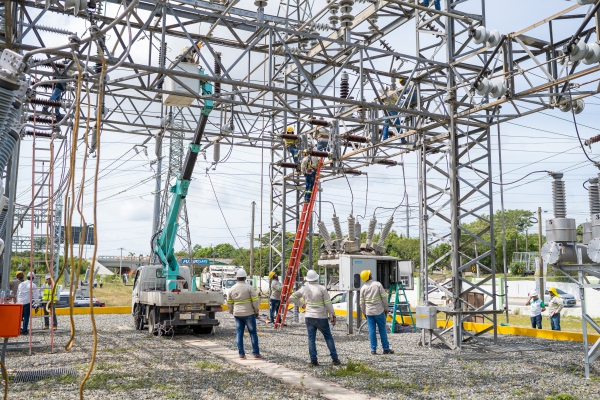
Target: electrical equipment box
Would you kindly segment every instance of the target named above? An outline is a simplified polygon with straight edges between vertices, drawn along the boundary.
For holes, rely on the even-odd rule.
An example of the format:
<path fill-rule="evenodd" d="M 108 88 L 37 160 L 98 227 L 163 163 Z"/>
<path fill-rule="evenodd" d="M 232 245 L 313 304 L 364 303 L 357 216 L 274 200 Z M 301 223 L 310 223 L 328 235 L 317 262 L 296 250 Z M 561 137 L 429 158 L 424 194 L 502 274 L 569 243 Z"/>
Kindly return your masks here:
<path fill-rule="evenodd" d="M 389 289 L 394 284 L 401 282 L 405 290 L 410 290 L 414 289 L 414 264 L 412 260 L 399 260 L 395 257 L 387 256 L 358 255 L 344 254 L 340 254 L 337 259 L 318 260 L 319 265 L 330 267 L 339 266 L 339 285 L 338 290 L 342 291 L 353 290 L 359 290 L 364 283 L 360 278 L 360 272 L 366 269 L 370 270 L 374 279 L 380 282 L 385 289 Z"/>
<path fill-rule="evenodd" d="M 168 93 L 163 93 L 163 104 L 167 106 L 188 107 L 197 99 L 193 95 L 198 96 L 200 92 L 200 80 L 196 79 L 181 77 L 177 77 L 178 80 L 192 90 L 192 93 L 172 78 L 168 76 L 164 78 L 164 83 L 163 88 L 167 91 L 181 93 L 181 95 Z M 198 65 L 194 63 L 181 62 L 173 68 L 171 67 L 174 71 L 181 71 L 193 74 L 198 74 Z"/>
<path fill-rule="evenodd" d="M 375 277 L 377 273 L 376 267 L 377 263 L 376 259 L 372 257 L 366 257 L 347 255 L 340 255 L 339 272 L 339 291 L 355 290 L 359 290 L 364 283 L 360 278 L 360 272 L 366 269 L 370 270 L 372 275 Z"/>
<path fill-rule="evenodd" d="M 430 306 L 416 306 L 416 325 L 417 329 L 427 329 L 429 330 L 437 328 L 437 308 Z"/>

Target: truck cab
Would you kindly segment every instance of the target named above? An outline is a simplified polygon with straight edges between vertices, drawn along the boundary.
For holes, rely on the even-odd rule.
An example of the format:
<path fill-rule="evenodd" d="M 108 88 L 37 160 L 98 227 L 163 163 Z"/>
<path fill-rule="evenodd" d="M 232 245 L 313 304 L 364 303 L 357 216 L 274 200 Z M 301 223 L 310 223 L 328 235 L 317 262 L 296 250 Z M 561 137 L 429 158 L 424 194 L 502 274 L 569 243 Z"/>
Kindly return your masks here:
<path fill-rule="evenodd" d="M 192 328 L 195 333 L 211 333 L 212 327 L 219 324 L 214 313 L 221 311 L 224 300 L 222 293 L 201 290 L 192 292 L 192 281 L 190 271 L 187 266 L 181 266 L 177 278 L 177 289 L 166 291 L 166 279 L 161 265 L 149 265 L 139 267 L 135 274 L 132 292 L 132 306 L 131 310 L 134 321 L 134 325 L 137 330 L 142 330 L 147 324 L 149 332 L 155 334 L 176 327 L 182 327 L 186 326 Z"/>

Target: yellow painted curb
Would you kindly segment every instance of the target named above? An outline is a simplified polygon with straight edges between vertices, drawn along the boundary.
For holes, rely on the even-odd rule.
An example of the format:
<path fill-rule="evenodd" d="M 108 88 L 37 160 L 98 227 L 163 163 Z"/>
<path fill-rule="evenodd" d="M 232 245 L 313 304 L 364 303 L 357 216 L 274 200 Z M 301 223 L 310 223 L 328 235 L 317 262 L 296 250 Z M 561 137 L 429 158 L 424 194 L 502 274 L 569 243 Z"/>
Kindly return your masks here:
<path fill-rule="evenodd" d="M 347 310 L 337 310 L 337 309 L 334 311 L 337 316 L 341 316 L 346 317 L 347 315 Z M 409 315 L 404 315 L 404 323 L 409 324 L 414 324 L 411 320 L 411 316 Z M 402 323 L 402 317 L 399 315 L 397 315 L 396 318 L 397 323 Z M 356 320 L 357 316 L 357 312 L 353 310 L 353 316 Z M 392 318 L 391 315 L 388 315 L 387 321 L 391 321 Z"/>
<path fill-rule="evenodd" d="M 583 334 L 578 332 L 556 331 L 544 329 L 537 329 L 522 327 L 502 326 L 498 325 L 497 329 L 499 334 L 524 336 L 552 340 L 566 341 L 583 342 Z M 464 327 L 466 330 L 474 332 L 480 332 L 492 326 L 491 324 L 473 323 L 465 322 Z M 588 342 L 593 343 L 600 339 L 600 335 L 594 334 L 588 334 L 587 336 Z M 438 327 L 452 327 L 452 322 L 448 321 L 447 325 L 445 320 L 438 320 Z"/>

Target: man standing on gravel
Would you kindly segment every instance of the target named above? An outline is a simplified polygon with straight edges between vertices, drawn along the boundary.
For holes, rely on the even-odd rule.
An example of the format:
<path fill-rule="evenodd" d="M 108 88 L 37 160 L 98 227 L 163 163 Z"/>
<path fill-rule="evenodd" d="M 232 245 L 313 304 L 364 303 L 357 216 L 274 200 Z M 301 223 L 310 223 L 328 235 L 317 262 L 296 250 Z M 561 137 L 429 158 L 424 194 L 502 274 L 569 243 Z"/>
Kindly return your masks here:
<path fill-rule="evenodd" d="M 530 307 L 530 312 L 531 322 L 532 328 L 542 329 L 542 317 L 541 313 L 545 310 L 545 303 L 538 298 L 538 293 L 535 289 L 529 294 L 529 298 L 525 305 Z"/>
<path fill-rule="evenodd" d="M 243 341 L 244 331 L 246 327 L 250 336 L 253 352 L 253 357 L 257 359 L 261 358 L 256 327 L 256 318 L 259 314 L 259 298 L 252 286 L 246 283 L 246 279 L 247 275 L 244 269 L 240 268 L 236 273 L 237 283 L 231 287 L 228 293 L 227 300 L 228 311 L 234 316 L 236 324 L 236 340 L 240 359 L 246 359 Z"/>
<path fill-rule="evenodd" d="M 384 354 L 394 354 L 394 351 L 390 349 L 387 334 L 386 322 L 388 311 L 389 313 L 387 294 L 381 283 L 372 279 L 371 271 L 367 270 L 362 270 L 359 277 L 366 283 L 360 288 L 360 301 L 361 309 L 367 320 L 371 350 L 371 354 L 376 355 L 377 341 L 376 329 L 378 329 Z"/>
<path fill-rule="evenodd" d="M 557 292 L 555 287 L 549 287 L 548 291 L 550 295 L 550 301 L 548 305 L 551 325 L 551 329 L 559 331 L 561 330 L 560 323 L 560 313 L 563 308 L 563 304 L 562 299 L 558 298 L 561 296 Z"/>
<path fill-rule="evenodd" d="M 12 280 L 14 281 L 9 282 L 9 288 L 13 302 L 16 303 L 17 301 L 17 293 L 20 283 L 24 281 L 24 273 L 21 271 L 17 271 L 16 275 L 16 279 Z"/>
<path fill-rule="evenodd" d="M 332 325 L 335 325 L 336 319 L 329 295 L 325 287 L 318 284 L 319 275 L 313 270 L 308 270 L 305 280 L 308 282 L 301 289 L 293 293 L 290 297 L 290 301 L 299 306 L 305 304 L 305 323 L 307 328 L 309 353 L 312 366 L 318 366 L 316 343 L 316 331 L 320 331 L 323 335 L 329 350 L 333 365 L 342 365 L 338 357 L 329 324 L 329 316 L 332 320 Z"/>
<path fill-rule="evenodd" d="M 269 272 L 271 294 L 270 297 L 270 309 L 269 311 L 270 323 L 274 323 L 276 318 L 281 301 L 280 300 L 281 296 L 282 286 L 281 282 L 279 282 L 278 277 L 275 271 Z"/>

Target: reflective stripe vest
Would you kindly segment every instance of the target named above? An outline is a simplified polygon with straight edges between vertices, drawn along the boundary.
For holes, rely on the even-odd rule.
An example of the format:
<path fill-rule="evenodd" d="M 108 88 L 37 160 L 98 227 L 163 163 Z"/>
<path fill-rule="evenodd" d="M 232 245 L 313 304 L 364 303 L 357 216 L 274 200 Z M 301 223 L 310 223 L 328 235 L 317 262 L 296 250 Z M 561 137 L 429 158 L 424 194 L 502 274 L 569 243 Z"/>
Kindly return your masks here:
<path fill-rule="evenodd" d="M 387 293 L 379 281 L 369 280 L 361 287 L 360 294 L 360 300 L 362 312 L 366 316 L 374 316 L 379 315 L 388 309 L 388 304 Z"/>
<path fill-rule="evenodd" d="M 43 286 L 42 301 L 50 301 L 51 299 L 52 291 L 52 287 L 49 285 L 46 284 Z M 53 302 L 56 302 L 56 294 L 55 292 Z"/>

